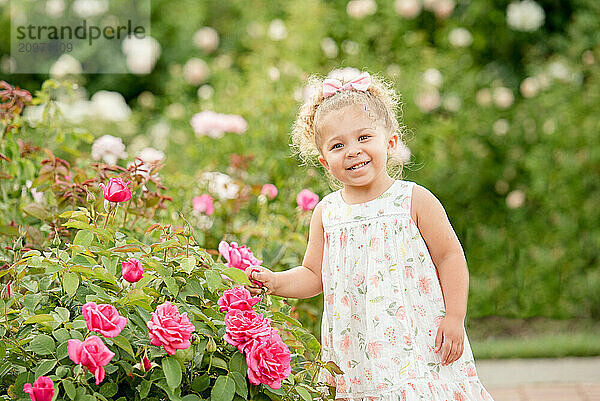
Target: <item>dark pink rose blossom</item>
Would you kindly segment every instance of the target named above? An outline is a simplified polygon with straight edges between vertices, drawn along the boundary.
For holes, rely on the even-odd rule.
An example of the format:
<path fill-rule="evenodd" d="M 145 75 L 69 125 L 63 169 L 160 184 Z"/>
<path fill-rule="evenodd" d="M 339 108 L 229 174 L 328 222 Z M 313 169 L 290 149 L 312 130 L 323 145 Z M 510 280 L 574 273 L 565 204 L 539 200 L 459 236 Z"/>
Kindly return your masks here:
<path fill-rule="evenodd" d="M 193 209 L 198 212 L 203 213 L 207 215 L 212 215 L 214 212 L 213 198 L 207 194 L 202 194 L 204 195 L 193 197 Z"/>
<path fill-rule="evenodd" d="M 141 365 L 143 368 L 143 369 L 145 372 L 149 371 L 152 367 L 150 360 L 146 357 L 148 356 L 144 356 L 141 361 Z"/>
<path fill-rule="evenodd" d="M 191 345 L 190 341 L 191 334 L 195 329 L 188 317 L 187 312 L 180 314 L 177 307 L 169 302 L 165 302 L 157 307 L 156 311 L 152 313 L 152 319 L 147 322 L 151 344 L 158 346 L 163 346 L 168 355 L 174 355 L 178 349 L 187 349 Z"/>
<path fill-rule="evenodd" d="M 67 349 L 69 357 L 74 363 L 84 365 L 96 378 L 95 384 L 98 385 L 102 382 L 105 376 L 105 372 L 103 366 L 107 365 L 115 354 L 109 350 L 100 338 L 94 335 L 88 338 L 83 342 L 76 339 L 69 339 Z"/>
<path fill-rule="evenodd" d="M 234 287 L 225 291 L 224 291 L 223 295 L 218 299 L 217 303 L 219 306 L 219 312 L 226 312 L 232 309 L 247 310 L 252 310 L 253 306 L 260 302 L 260 297 L 251 297 L 250 292 L 246 288 L 242 287 Z"/>
<path fill-rule="evenodd" d="M 257 259 L 249 249 L 245 245 L 239 246 L 236 242 L 232 242 L 229 244 L 225 241 L 221 241 L 218 248 L 220 254 L 224 257 L 227 262 L 227 266 L 237 268 L 245 271 L 247 267 L 261 265 L 262 260 Z"/>
<path fill-rule="evenodd" d="M 102 183 L 98 185 L 103 189 L 103 194 L 105 199 L 111 202 L 124 202 L 129 200 L 132 198 L 132 194 L 128 187 L 130 184 L 130 182 L 125 183 L 122 178 L 110 178 L 108 183 L 106 186 Z"/>
<path fill-rule="evenodd" d="M 230 309 L 225 316 L 226 333 L 223 338 L 228 343 L 237 347 L 241 353 L 251 345 L 252 341 L 260 341 L 260 337 L 269 336 L 273 330 L 270 324 L 270 318 L 265 318 L 263 314 L 258 314 L 253 310 L 246 310 Z"/>
<path fill-rule="evenodd" d="M 246 359 L 248 368 L 247 372 L 250 383 L 256 385 L 262 383 L 267 385 L 273 389 L 279 389 L 281 386 L 281 381 L 289 376 L 291 372 L 291 355 L 287 346 L 276 332 L 272 332 L 269 336 L 260 337 L 260 340 L 251 342 L 251 346 L 246 349 Z"/>
<path fill-rule="evenodd" d="M 303 190 L 299 192 L 296 199 L 298 206 L 304 211 L 312 210 L 317 204 L 319 200 L 319 196 L 307 189 L 303 189 Z"/>
<path fill-rule="evenodd" d="M 118 336 L 127 323 L 127 319 L 119 314 L 117 310 L 113 305 L 107 304 L 102 304 L 98 305 L 94 302 L 88 302 L 82 306 L 82 314 L 86 323 L 88 330 L 100 333 L 101 334 L 106 337 L 111 338 Z"/>
<path fill-rule="evenodd" d="M 48 377 L 44 376 L 40 376 L 33 384 L 27 383 L 24 386 L 23 391 L 30 394 L 31 401 L 51 401 L 54 395 L 55 391 L 54 384 L 52 380 Z"/>
<path fill-rule="evenodd" d="M 143 277 L 144 271 L 140 261 L 134 258 L 131 258 L 126 261 L 122 261 L 122 278 L 129 282 L 134 283 L 138 281 Z"/>

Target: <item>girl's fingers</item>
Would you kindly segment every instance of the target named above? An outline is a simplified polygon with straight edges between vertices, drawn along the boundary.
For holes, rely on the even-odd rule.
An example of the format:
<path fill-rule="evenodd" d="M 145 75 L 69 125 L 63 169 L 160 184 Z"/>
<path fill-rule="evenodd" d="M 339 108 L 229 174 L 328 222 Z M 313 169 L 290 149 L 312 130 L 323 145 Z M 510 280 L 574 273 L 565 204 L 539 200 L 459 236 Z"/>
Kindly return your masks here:
<path fill-rule="evenodd" d="M 442 344 L 443 338 L 442 330 L 440 330 L 438 329 L 434 345 L 435 352 L 438 353 Z"/>
<path fill-rule="evenodd" d="M 450 341 L 446 339 L 444 339 L 444 341 L 442 345 L 442 355 L 441 357 L 442 365 L 445 365 L 445 363 L 451 350 L 451 345 L 452 345 Z"/>
<path fill-rule="evenodd" d="M 456 344 L 455 342 L 452 342 L 451 348 L 448 356 L 446 362 L 447 365 L 451 363 L 455 360 L 456 350 L 457 345 Z"/>

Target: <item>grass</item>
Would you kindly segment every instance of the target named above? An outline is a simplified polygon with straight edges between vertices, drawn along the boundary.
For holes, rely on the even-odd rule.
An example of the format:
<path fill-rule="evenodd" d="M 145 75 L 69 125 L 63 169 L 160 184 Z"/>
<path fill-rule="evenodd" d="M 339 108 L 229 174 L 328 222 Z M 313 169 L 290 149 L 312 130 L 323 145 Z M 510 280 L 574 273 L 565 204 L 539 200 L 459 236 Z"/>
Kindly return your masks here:
<path fill-rule="evenodd" d="M 484 318 L 470 320 L 467 324 L 467 332 L 473 353 L 476 359 L 527 358 L 541 358 L 593 356 L 600 356 L 600 322 L 592 320 L 578 320 L 574 319 L 560 320 L 542 318 L 520 319 L 503 318 L 491 316 Z"/>

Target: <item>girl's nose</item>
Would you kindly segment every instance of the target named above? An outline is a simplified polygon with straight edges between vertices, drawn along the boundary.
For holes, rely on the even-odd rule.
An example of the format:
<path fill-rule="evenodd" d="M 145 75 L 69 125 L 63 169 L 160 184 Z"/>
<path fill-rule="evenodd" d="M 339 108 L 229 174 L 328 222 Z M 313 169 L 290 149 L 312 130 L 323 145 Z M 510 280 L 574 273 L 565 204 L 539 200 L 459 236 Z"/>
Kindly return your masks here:
<path fill-rule="evenodd" d="M 348 148 L 347 155 L 349 157 L 353 157 L 357 156 L 361 153 L 360 149 L 356 147 L 351 147 L 353 148 Z"/>

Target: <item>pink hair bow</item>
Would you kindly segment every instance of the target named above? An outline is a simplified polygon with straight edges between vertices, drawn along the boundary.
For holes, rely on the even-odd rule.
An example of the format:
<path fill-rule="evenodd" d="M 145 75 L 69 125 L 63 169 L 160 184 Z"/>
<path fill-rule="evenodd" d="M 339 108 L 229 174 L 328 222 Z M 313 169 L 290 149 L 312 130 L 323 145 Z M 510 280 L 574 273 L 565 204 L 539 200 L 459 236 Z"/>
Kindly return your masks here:
<path fill-rule="evenodd" d="M 371 78 L 369 72 L 364 72 L 356 78 L 350 81 L 343 85 L 341 81 L 337 79 L 325 79 L 323 82 L 323 97 L 326 98 L 335 94 L 336 92 L 353 89 L 360 91 L 366 91 L 369 87 L 371 83 Z"/>

